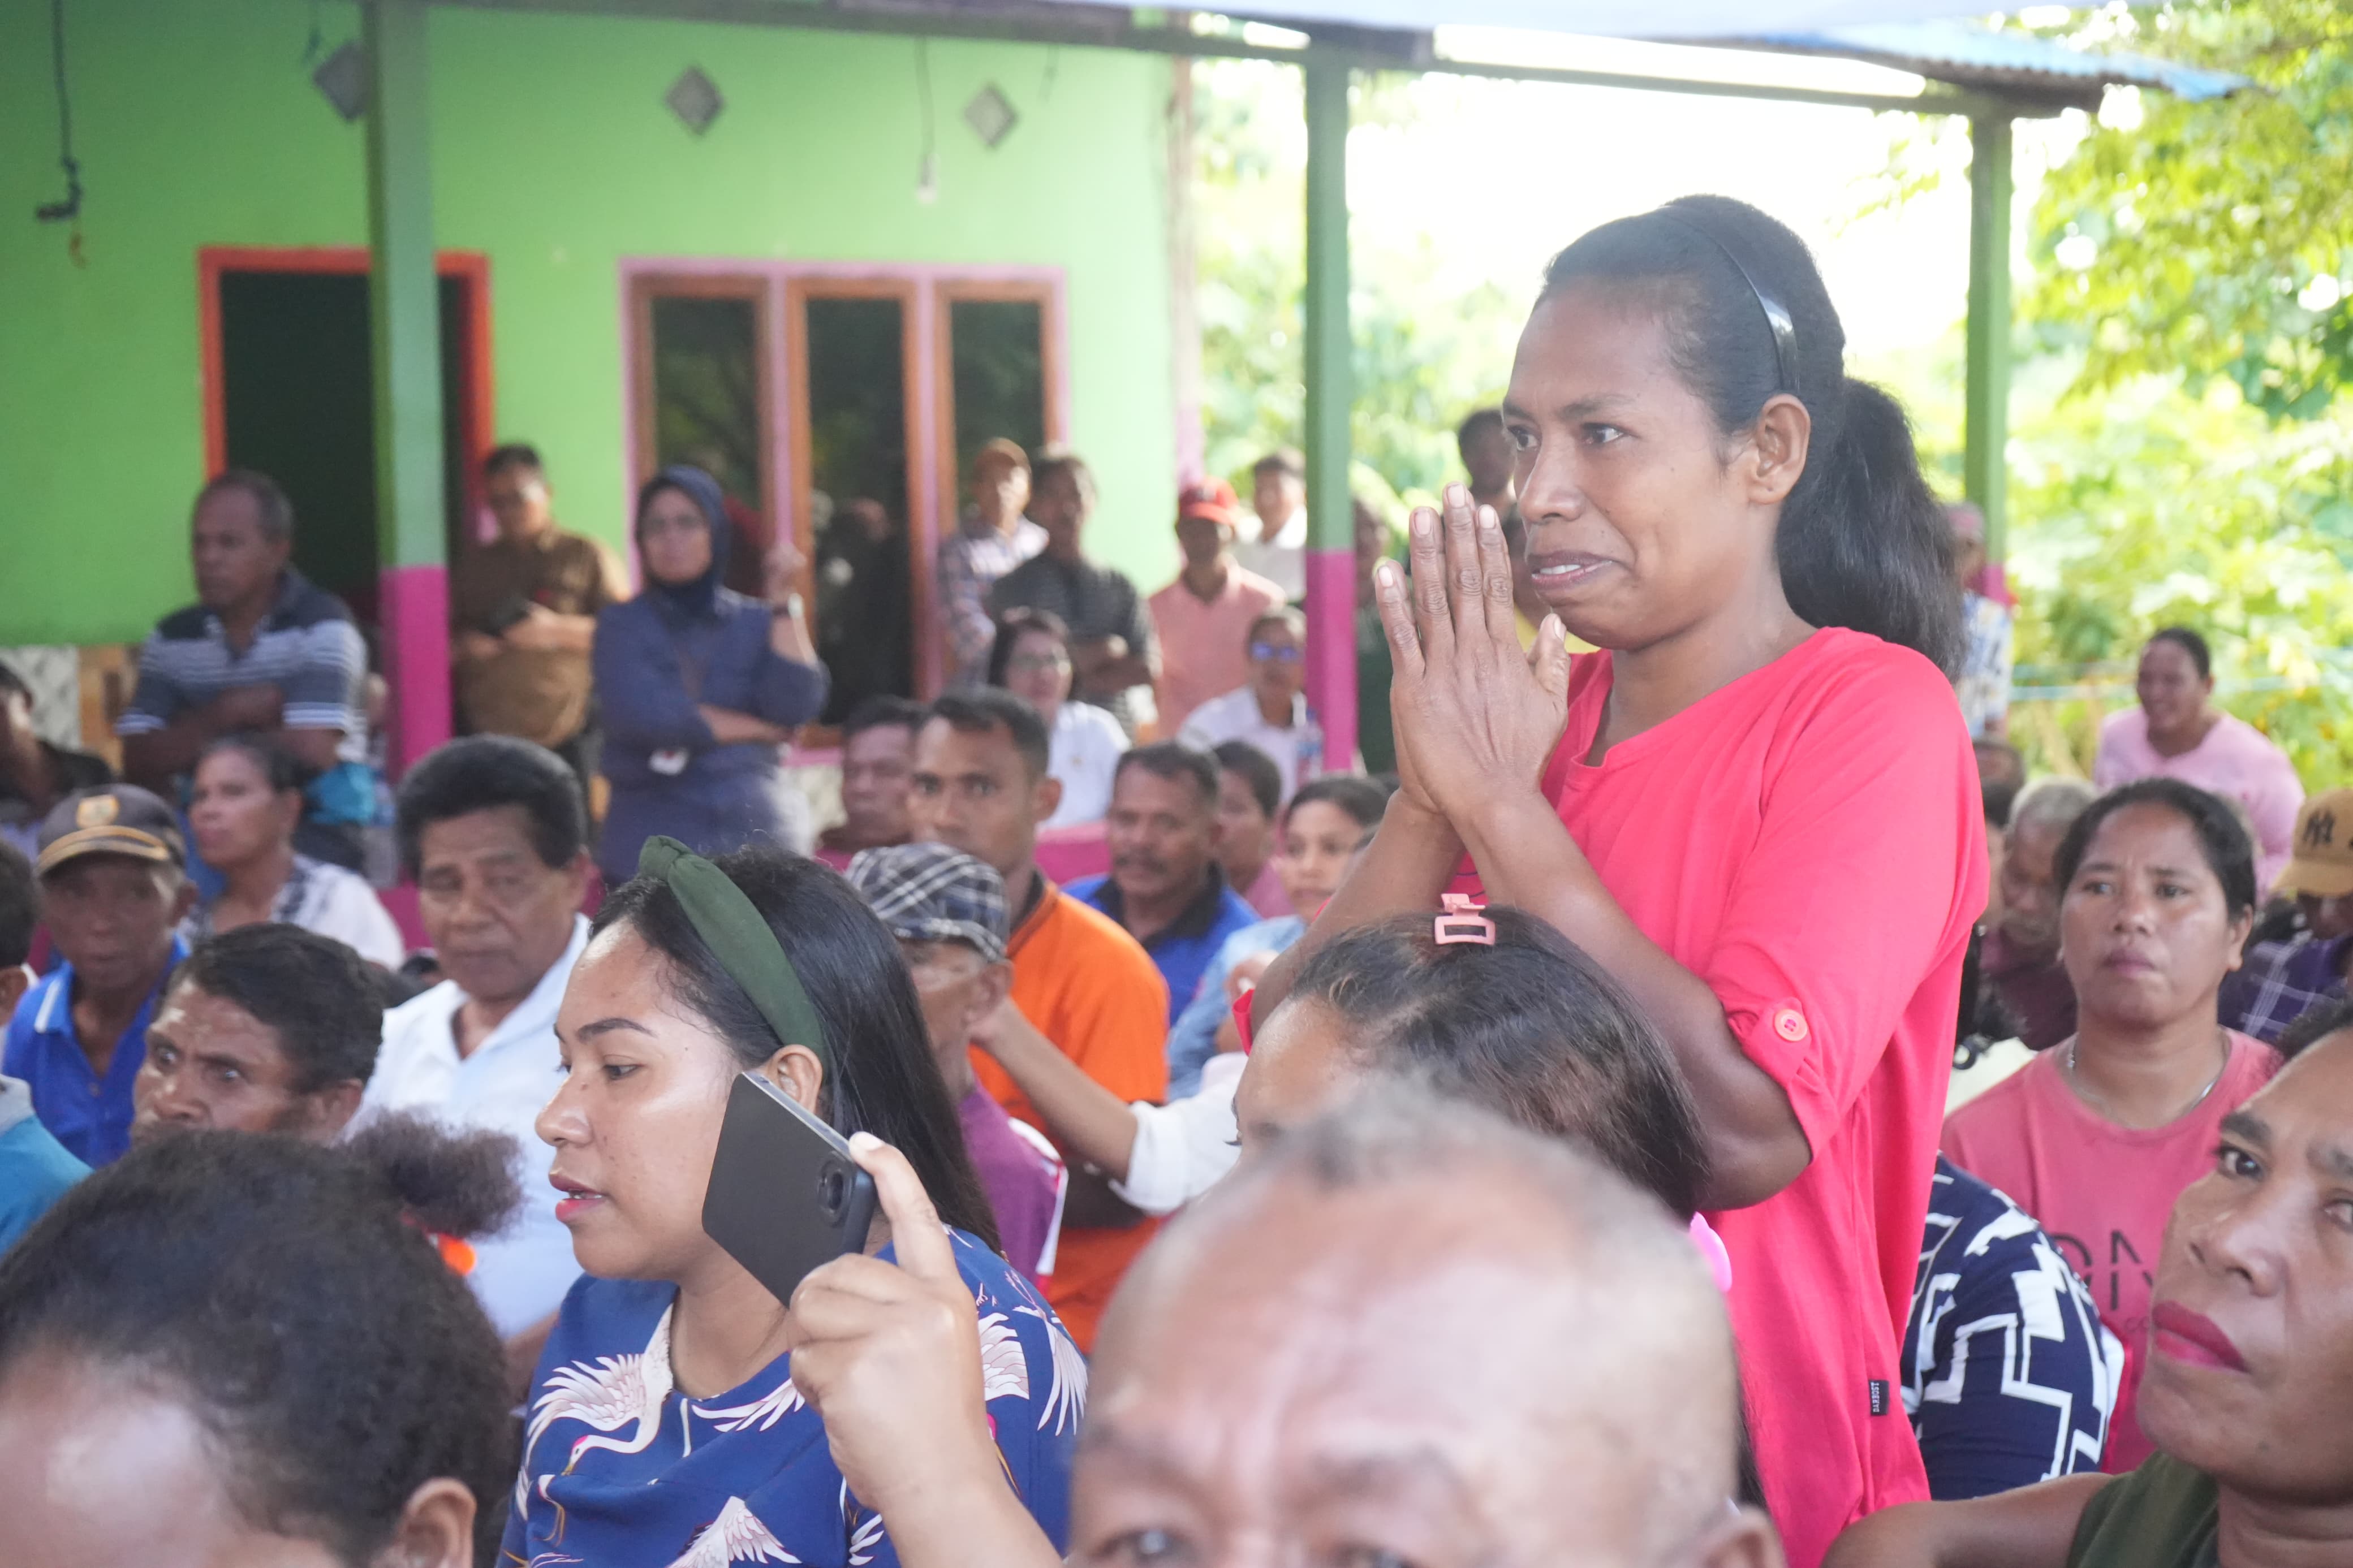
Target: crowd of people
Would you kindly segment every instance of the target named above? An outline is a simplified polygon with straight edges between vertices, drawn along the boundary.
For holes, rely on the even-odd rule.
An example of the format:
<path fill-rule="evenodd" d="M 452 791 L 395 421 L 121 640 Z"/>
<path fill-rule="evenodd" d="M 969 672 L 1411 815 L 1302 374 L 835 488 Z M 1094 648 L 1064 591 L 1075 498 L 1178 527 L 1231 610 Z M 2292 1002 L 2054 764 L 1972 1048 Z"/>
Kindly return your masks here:
<path fill-rule="evenodd" d="M 988 442 L 935 575 L 950 680 L 932 700 L 832 685 L 789 543 L 760 547 L 710 473 L 667 467 L 637 497 L 638 593 L 606 550 L 559 529 L 538 454 L 501 447 L 483 473 L 500 532 L 453 570 L 452 644 L 463 728 L 377 798 L 365 646 L 347 610 L 291 567 L 292 509 L 262 475 L 223 474 L 196 500 L 197 605 L 158 624 L 121 727 L 124 768 L 27 738 L 30 690 L 0 673 L 0 1471 L 18 1478 L 10 1542 L 36 1561 L 955 1564 L 1252 1563 L 2269 1568 L 2353 1559 L 2353 791 L 2304 792 L 2277 747 L 2216 706 L 2206 642 L 2172 626 L 2141 650 L 2138 705 L 2108 720 L 2093 780 L 2031 779 L 2005 731 L 2011 610 L 1977 515 L 1931 496 L 1897 405 L 1845 373 L 1840 319 L 1798 237 L 1741 203 L 1698 196 L 1591 231 L 1555 258 L 1517 348 L 1507 400 L 1458 432 L 1466 477 L 1402 531 L 1357 503 L 1360 755 L 1328 756 L 1303 683 L 1303 479 L 1293 454 L 1178 495 L 1178 577 L 1151 596 L 1083 550 L 1095 479 L 1075 454 Z M 878 1207 L 841 1255 L 777 1289 L 712 1233 L 731 1097 L 744 1079 L 843 1139 Z M 839 710 L 840 819 L 819 832 L 786 763 L 797 731 Z M 364 873 L 379 816 L 418 928 L 406 937 Z M 1047 851 L 1077 828 L 1099 837 L 1108 870 L 1058 882 Z"/>

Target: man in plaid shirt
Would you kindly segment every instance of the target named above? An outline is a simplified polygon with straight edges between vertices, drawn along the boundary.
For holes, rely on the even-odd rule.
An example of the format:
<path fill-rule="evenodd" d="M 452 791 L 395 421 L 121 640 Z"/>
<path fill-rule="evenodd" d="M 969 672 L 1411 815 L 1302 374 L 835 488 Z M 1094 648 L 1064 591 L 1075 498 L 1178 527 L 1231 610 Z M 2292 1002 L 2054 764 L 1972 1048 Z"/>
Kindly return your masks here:
<path fill-rule="evenodd" d="M 986 443 L 974 459 L 972 477 L 974 506 L 961 520 L 956 533 L 939 546 L 936 579 L 952 661 L 950 687 L 966 688 L 983 685 L 997 629 L 987 602 L 997 582 L 1045 548 L 1046 531 L 1023 514 L 1030 495 L 1031 467 L 1020 446 L 1001 437 Z"/>
<path fill-rule="evenodd" d="M 2222 1022 L 2254 1037 L 2274 1043 L 2293 1019 L 2316 1003 L 2346 996 L 2348 957 L 2353 959 L 2353 789 L 2337 789 L 2310 797 L 2298 811 L 2292 856 L 2276 889 L 2295 894 L 2301 927 L 2287 938 L 2254 943 L 2240 969 L 2226 979 L 2221 999 Z"/>

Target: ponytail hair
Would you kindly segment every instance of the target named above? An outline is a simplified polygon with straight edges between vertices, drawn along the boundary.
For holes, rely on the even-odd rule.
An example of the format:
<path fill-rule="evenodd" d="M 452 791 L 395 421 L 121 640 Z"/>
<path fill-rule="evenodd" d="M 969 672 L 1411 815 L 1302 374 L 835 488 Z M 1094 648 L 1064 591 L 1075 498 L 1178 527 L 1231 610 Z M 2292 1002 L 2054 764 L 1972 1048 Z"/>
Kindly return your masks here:
<path fill-rule="evenodd" d="M 500 1232 L 524 1201 L 515 1170 L 522 1153 L 513 1136 L 490 1130 L 456 1131 L 408 1113 L 383 1113 L 343 1142 L 342 1152 L 375 1175 L 399 1202 L 406 1218 L 425 1230 L 461 1239 L 481 1239 Z"/>
<path fill-rule="evenodd" d="M 1709 405 L 1720 433 L 1728 439 L 1751 427 L 1768 399 L 1786 392 L 1806 406 L 1813 428 L 1805 470 L 1784 501 L 1775 546 L 1784 592 L 1794 612 L 1812 626 L 1850 627 L 1920 652 L 1950 674 L 1963 649 L 1958 590 L 1952 577 L 1950 528 L 1921 473 L 1906 416 L 1888 393 L 1844 374 L 1844 331 L 1805 243 L 1788 227 L 1753 206 L 1728 197 L 1697 195 L 1591 230 L 1557 255 L 1546 270 L 1545 298 L 1588 279 L 1654 290 L 1666 325 L 1670 355 L 1683 381 Z M 1765 301 L 1769 299 L 1787 313 L 1789 331 L 1778 346 Z"/>

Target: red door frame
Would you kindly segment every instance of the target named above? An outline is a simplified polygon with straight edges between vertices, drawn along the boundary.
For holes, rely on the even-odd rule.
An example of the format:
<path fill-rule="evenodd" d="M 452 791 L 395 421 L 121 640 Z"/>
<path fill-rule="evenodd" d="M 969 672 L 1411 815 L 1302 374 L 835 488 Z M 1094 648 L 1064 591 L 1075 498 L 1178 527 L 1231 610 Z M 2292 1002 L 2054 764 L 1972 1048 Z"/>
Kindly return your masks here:
<path fill-rule="evenodd" d="M 206 478 L 226 468 L 225 394 L 220 334 L 219 280 L 223 272 L 249 271 L 366 276 L 372 270 L 372 253 L 364 247 L 283 247 L 210 246 L 197 249 L 201 386 Z M 495 405 L 491 350 L 491 314 L 488 257 L 482 252 L 452 250 L 437 253 L 437 275 L 467 279 L 469 361 L 464 380 L 470 396 L 461 421 L 466 447 L 470 507 L 480 505 L 474 471 L 492 445 Z"/>

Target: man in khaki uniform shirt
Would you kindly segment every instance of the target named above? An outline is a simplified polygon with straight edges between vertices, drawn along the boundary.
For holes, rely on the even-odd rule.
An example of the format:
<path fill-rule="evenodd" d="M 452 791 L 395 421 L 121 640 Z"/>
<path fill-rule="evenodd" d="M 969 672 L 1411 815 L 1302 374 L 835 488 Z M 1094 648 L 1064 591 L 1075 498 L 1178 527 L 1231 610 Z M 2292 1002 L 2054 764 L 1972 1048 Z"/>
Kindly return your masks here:
<path fill-rule="evenodd" d="M 484 461 L 485 495 L 501 531 L 495 542 L 467 550 L 452 574 L 450 594 L 457 702 L 464 727 L 470 731 L 519 736 L 557 752 L 581 778 L 584 795 L 596 770 L 590 658 L 597 611 L 629 595 L 619 558 L 600 544 L 556 527 L 540 456 L 530 446 L 515 444 L 497 447 Z"/>

